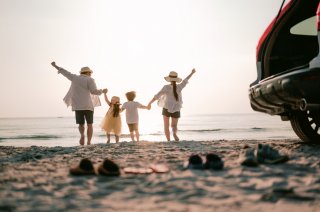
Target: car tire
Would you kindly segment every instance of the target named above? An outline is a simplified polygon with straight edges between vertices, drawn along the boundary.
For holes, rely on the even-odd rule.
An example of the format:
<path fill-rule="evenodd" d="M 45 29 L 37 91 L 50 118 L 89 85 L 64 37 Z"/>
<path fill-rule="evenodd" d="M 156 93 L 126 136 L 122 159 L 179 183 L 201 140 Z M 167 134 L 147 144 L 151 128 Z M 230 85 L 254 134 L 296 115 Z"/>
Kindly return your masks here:
<path fill-rule="evenodd" d="M 291 114 L 290 122 L 293 129 L 296 134 L 302 141 L 306 142 L 319 143 L 320 145 L 320 110 L 318 109 L 314 109 L 312 110 L 300 111 L 296 111 Z"/>

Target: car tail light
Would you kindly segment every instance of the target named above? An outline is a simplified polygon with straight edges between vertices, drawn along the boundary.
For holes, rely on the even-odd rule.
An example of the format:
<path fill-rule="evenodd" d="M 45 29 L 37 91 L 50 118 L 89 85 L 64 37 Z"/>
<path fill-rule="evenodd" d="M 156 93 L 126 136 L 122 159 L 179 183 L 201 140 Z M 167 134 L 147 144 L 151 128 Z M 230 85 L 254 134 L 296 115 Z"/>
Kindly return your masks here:
<path fill-rule="evenodd" d="M 319 2 L 316 14 L 317 16 L 317 30 L 319 33 L 320 29 L 320 4 Z"/>
<path fill-rule="evenodd" d="M 318 5 L 316 14 L 317 28 L 318 33 L 317 34 L 319 47 L 320 45 L 320 2 Z M 315 67 L 319 68 L 320 66 L 320 53 L 319 51 L 318 55 L 309 62 L 309 68 L 317 68 Z"/>
<path fill-rule="evenodd" d="M 284 7 L 285 1 L 286 0 L 283 0 L 283 1 L 279 9 L 279 11 L 277 15 L 268 26 L 263 33 L 258 42 L 258 44 L 256 48 L 256 61 L 257 63 L 260 59 L 261 61 L 260 54 L 263 54 L 263 50 L 262 49 L 264 45 L 262 45 L 266 42 L 267 38 L 270 34 L 274 27 L 274 26 L 279 19 L 283 16 L 290 7 L 294 1 L 293 0 L 289 1 Z"/>

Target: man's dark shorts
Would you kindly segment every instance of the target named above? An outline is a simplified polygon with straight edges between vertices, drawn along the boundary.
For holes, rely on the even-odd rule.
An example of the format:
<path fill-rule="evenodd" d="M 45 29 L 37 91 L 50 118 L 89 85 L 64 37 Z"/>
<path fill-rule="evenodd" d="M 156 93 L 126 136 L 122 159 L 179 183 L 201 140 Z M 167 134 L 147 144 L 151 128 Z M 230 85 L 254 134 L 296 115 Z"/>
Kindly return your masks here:
<path fill-rule="evenodd" d="M 86 124 L 85 123 L 85 119 L 87 123 L 88 124 L 93 124 L 93 116 L 94 112 L 90 110 L 76 110 L 75 113 L 76 123 L 82 125 Z"/>
<path fill-rule="evenodd" d="M 172 113 L 168 112 L 168 110 L 164 108 L 163 107 L 162 114 L 163 115 L 167 117 L 178 118 L 180 118 L 180 111 L 179 111 Z"/>
<path fill-rule="evenodd" d="M 136 131 L 134 130 L 138 130 L 138 123 L 134 123 L 132 124 L 128 124 L 129 130 L 131 132 Z"/>

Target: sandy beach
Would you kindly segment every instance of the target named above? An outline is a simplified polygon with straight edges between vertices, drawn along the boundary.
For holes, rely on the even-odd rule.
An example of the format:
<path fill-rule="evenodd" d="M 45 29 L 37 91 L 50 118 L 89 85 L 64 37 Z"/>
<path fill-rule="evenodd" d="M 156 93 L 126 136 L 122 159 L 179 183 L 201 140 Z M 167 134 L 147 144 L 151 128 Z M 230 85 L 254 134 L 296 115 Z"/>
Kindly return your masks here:
<path fill-rule="evenodd" d="M 174 142 L 143 142 L 135 143 L 123 142 L 116 144 L 99 144 L 81 147 L 18 147 L 2 146 L 0 153 L 0 211 L 291 211 L 320 211 L 320 146 L 312 145 L 307 145 L 298 140 L 259 140 L 216 140 L 199 142 L 190 141 Z M 271 165 L 261 164 L 257 167 L 247 167 L 240 165 L 239 154 L 246 148 L 255 147 L 258 143 L 267 144 L 289 156 L 289 162 Z M 89 158 L 96 168 L 106 158 L 111 159 L 119 165 L 122 171 L 120 177 L 108 177 L 100 175 L 92 176 L 74 176 L 69 174 L 69 168 L 77 165 L 82 158 Z M 220 171 L 184 169 L 184 165 L 191 154 L 198 154 L 204 158 L 209 153 L 214 153 L 220 156 L 224 162 L 224 169 Z M 166 164 L 171 170 L 166 173 L 134 174 L 123 173 L 124 169 L 130 167 L 148 168 L 152 164 Z"/>

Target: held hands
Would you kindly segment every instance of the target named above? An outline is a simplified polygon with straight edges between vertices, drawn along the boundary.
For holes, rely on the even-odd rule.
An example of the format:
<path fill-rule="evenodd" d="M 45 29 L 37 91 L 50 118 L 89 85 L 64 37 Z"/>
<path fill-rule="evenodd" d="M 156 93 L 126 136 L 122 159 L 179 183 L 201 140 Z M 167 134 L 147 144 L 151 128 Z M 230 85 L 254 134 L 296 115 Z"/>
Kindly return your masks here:
<path fill-rule="evenodd" d="M 193 75 L 196 71 L 195 68 L 193 68 L 191 72 Z"/>
<path fill-rule="evenodd" d="M 151 105 L 150 102 L 147 106 L 147 109 L 150 110 L 151 109 Z"/>
<path fill-rule="evenodd" d="M 108 89 L 106 88 L 101 91 L 105 94 L 108 92 Z"/>

